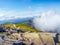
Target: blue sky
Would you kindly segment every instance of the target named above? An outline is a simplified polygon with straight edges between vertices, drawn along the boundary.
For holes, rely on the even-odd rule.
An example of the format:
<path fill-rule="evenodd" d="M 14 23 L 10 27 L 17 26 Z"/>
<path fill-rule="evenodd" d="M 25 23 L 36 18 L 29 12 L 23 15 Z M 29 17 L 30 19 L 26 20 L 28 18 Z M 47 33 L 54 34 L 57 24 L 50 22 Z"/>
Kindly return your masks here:
<path fill-rule="evenodd" d="M 15 18 L 13 19 L 20 18 L 33 17 L 39 15 L 41 11 L 45 11 L 53 9 L 54 10 L 55 10 L 60 13 L 60 0 L 0 0 L 0 22 L 6 20 L 11 19 Z"/>
<path fill-rule="evenodd" d="M 53 8 L 57 9 L 55 8 L 59 9 L 60 7 L 60 1 L 58 0 L 0 0 L 0 8 L 8 10 L 12 10 L 21 11 L 34 11 L 38 10 L 38 11 L 42 9 L 42 10 L 45 9 Z"/>

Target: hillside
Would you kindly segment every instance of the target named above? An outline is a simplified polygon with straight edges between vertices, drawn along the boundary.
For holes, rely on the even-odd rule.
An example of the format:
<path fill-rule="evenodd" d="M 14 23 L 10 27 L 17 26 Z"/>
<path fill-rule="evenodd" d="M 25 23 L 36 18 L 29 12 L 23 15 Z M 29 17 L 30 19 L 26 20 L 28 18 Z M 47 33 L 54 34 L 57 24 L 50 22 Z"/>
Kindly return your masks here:
<path fill-rule="evenodd" d="M 12 24 L 3 24 L 4 27 L 9 28 L 18 28 L 22 30 L 35 32 L 40 32 L 40 31 L 34 28 L 30 23 L 31 22 L 22 22 L 24 23 Z M 15 26 L 14 27 L 14 25 L 15 25 Z"/>
<path fill-rule="evenodd" d="M 15 38 L 13 39 L 9 38 L 11 39 L 6 38 L 5 37 L 3 41 L 3 38 L 2 40 L 0 36 L 0 45 L 4 44 L 5 45 L 60 45 L 60 35 L 59 35 L 55 33 L 49 33 L 42 32 L 38 33 L 14 33 L 10 36 L 13 36 Z M 18 37 L 18 41 L 17 39 Z"/>
<path fill-rule="evenodd" d="M 16 33 L 12 33 L 8 35 L 7 36 L 8 32 L 9 32 L 11 31 L 0 33 L 0 45 L 3 45 L 1 44 L 6 45 L 60 45 L 60 35 L 55 33 L 52 33 L 42 32 L 34 28 L 34 26 L 30 23 L 32 22 L 22 22 L 24 23 L 12 24 L 3 24 L 0 26 L 4 26 L 7 30 L 7 28 L 14 29 L 12 28 L 16 29 L 20 29 L 25 31 L 27 32 L 21 33 L 22 32 Z M 4 40 L 2 37 L 4 34 Z M 33 31 L 31 32 L 28 31 Z M 15 29 L 15 31 L 16 31 L 16 30 Z"/>

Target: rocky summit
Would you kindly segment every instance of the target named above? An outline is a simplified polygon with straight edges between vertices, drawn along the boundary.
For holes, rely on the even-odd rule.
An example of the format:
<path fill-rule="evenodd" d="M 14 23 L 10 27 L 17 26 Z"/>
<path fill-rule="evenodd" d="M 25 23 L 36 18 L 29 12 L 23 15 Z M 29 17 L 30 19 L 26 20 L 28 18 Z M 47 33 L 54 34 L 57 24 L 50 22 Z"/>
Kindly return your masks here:
<path fill-rule="evenodd" d="M 0 45 L 60 45 L 60 35 L 55 33 L 47 33 L 43 32 L 37 33 L 31 33 L 27 32 L 25 33 L 13 33 L 12 36 L 14 36 L 14 39 L 10 39 L 2 36 L 1 38 L 0 36 Z"/>

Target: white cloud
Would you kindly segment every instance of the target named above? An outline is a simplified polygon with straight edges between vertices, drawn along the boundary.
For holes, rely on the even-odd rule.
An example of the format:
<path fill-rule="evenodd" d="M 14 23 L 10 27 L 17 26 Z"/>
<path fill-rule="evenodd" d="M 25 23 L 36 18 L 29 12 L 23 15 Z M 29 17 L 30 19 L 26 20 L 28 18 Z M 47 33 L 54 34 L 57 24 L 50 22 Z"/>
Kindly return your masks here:
<path fill-rule="evenodd" d="M 35 18 L 33 21 L 33 23 L 36 29 L 44 31 L 50 31 L 54 32 L 57 31 L 55 32 L 60 33 L 60 13 L 59 15 L 56 11 L 52 10 L 49 10 L 45 12 L 42 12 L 40 16 L 42 17 Z"/>
<path fill-rule="evenodd" d="M 22 18 L 35 17 L 37 16 L 37 13 L 33 14 L 35 13 L 27 12 L 18 12 L 9 10 L 9 11 L 4 10 L 0 10 L 0 21 L 7 20 L 15 19 Z"/>

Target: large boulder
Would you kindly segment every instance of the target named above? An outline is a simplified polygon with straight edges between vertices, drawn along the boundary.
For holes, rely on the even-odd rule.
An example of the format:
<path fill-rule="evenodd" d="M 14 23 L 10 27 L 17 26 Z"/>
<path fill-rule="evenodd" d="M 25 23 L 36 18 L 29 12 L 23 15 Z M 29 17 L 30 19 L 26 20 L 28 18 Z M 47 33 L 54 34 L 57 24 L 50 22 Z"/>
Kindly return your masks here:
<path fill-rule="evenodd" d="M 5 32 L 7 30 L 2 26 L 0 26 L 0 32 Z"/>

